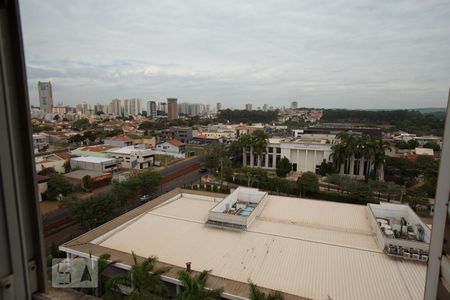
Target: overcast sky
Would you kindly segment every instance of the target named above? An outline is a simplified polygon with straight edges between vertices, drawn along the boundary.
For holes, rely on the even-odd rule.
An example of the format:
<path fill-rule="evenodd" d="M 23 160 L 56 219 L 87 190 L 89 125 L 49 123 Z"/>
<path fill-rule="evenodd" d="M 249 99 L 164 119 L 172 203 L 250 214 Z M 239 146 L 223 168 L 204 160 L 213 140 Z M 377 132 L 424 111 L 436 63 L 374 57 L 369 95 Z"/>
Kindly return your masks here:
<path fill-rule="evenodd" d="M 37 81 L 51 80 L 55 103 L 61 101 L 70 106 L 85 101 L 91 103 L 106 103 L 115 98 L 140 98 L 147 100 L 163 101 L 168 97 L 178 97 L 179 102 L 222 103 L 222 107 L 243 108 L 245 103 L 252 103 L 254 107 L 266 104 L 276 106 L 288 105 L 292 101 L 298 101 L 302 107 L 383 108 L 444 107 L 446 103 L 450 81 L 450 1 L 419 0 L 393 1 L 334 0 L 330 1 L 238 0 L 160 0 L 156 1 L 76 0 L 21 0 L 21 9 L 31 104 L 38 104 Z"/>

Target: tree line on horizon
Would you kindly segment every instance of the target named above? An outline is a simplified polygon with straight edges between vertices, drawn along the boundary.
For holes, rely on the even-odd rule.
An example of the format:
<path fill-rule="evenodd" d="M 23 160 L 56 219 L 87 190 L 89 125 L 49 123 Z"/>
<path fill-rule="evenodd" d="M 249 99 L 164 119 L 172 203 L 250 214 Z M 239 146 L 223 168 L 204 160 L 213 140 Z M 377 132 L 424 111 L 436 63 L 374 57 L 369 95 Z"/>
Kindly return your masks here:
<path fill-rule="evenodd" d="M 392 126 L 391 130 L 400 130 L 419 135 L 432 135 L 443 136 L 445 117 L 440 117 L 434 114 L 425 114 L 415 110 L 379 110 L 375 111 L 367 110 L 326 109 L 325 109 L 320 122 L 347 123 L 355 123 L 369 125 L 390 125 Z"/>

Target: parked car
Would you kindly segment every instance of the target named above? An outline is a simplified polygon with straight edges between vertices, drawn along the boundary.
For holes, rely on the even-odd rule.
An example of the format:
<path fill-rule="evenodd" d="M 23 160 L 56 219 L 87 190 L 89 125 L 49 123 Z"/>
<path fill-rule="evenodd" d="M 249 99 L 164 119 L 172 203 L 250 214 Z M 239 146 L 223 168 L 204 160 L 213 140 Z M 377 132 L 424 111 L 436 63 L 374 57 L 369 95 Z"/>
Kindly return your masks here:
<path fill-rule="evenodd" d="M 151 195 L 141 195 L 143 196 L 139 197 L 139 201 L 142 202 L 147 202 L 152 199 Z"/>

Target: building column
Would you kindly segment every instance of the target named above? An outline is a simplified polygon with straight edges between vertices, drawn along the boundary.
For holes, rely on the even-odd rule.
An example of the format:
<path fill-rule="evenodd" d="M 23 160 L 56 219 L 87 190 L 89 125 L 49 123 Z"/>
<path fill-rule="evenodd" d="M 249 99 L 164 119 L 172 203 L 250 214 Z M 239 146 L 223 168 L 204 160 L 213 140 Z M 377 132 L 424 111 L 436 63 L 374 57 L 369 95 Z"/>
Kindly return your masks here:
<path fill-rule="evenodd" d="M 362 177 L 364 176 L 364 166 L 365 162 L 364 158 L 361 158 L 360 161 L 359 176 Z"/>
<path fill-rule="evenodd" d="M 253 167 L 254 165 L 254 160 L 253 151 L 253 147 L 250 147 L 250 167 Z"/>
<path fill-rule="evenodd" d="M 314 150 L 314 172 L 313 170 L 314 174 L 316 172 L 317 158 L 316 160 L 317 156 L 317 150 Z"/>
<path fill-rule="evenodd" d="M 274 148 L 274 151 L 272 155 L 273 159 L 273 169 L 276 169 L 277 162 L 276 159 L 277 155 L 276 150 L 276 148 Z"/>
<path fill-rule="evenodd" d="M 247 160 L 246 149 L 244 146 L 243 151 L 243 166 L 244 168 L 247 164 Z"/>
<path fill-rule="evenodd" d="M 307 163 L 308 159 L 308 151 L 306 148 L 305 155 L 305 171 L 308 171 L 308 167 Z"/>
<path fill-rule="evenodd" d="M 267 168 L 268 168 L 268 161 L 269 159 L 268 148 L 266 148 L 265 160 L 265 164 L 264 167 Z"/>
<path fill-rule="evenodd" d="M 350 165 L 349 174 L 352 178 L 354 174 L 354 166 L 355 158 L 353 154 L 350 158 Z"/>

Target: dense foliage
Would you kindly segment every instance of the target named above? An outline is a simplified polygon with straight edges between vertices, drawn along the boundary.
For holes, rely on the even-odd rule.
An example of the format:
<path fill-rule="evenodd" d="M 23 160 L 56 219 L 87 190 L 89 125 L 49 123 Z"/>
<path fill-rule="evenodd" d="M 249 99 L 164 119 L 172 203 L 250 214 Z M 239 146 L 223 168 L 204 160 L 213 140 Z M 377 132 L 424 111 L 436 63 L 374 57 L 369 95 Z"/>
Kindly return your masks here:
<path fill-rule="evenodd" d="M 113 181 L 112 186 L 112 191 L 106 194 L 93 196 L 84 200 L 75 199 L 69 196 L 62 199 L 62 205 L 68 209 L 72 219 L 83 229 L 92 229 L 110 220 L 124 211 L 129 200 L 133 199 L 142 193 L 149 194 L 156 193 L 160 187 L 161 174 L 155 172 L 147 171 L 131 177 L 123 182 Z"/>
<path fill-rule="evenodd" d="M 234 176 L 227 180 L 239 185 L 253 187 L 268 191 L 277 194 L 300 196 L 301 194 L 301 187 L 297 182 L 278 177 L 270 177 L 267 171 L 259 168 L 243 168 L 236 171 Z M 314 199 L 321 199 L 329 201 L 359 204 L 365 205 L 369 202 L 378 203 L 379 201 L 370 196 L 366 199 L 364 195 L 361 197 L 357 197 L 357 194 L 362 195 L 361 191 L 359 189 L 355 189 L 352 196 L 349 191 L 338 193 L 331 191 L 320 191 L 314 194 Z M 344 177 L 348 178 L 348 176 L 339 176 Z"/>
<path fill-rule="evenodd" d="M 439 165 L 439 161 L 434 159 L 432 156 L 420 155 L 414 160 L 404 158 L 388 157 L 386 158 L 385 179 L 407 187 L 412 187 L 418 183 L 419 179 L 423 181 L 420 187 L 422 191 L 426 193 L 430 197 L 434 197 L 437 183 Z"/>
<path fill-rule="evenodd" d="M 378 111 L 360 110 L 332 109 L 325 109 L 321 121 L 324 122 L 351 123 L 355 123 L 379 125 L 383 125 L 387 124 L 392 125 L 394 130 L 401 130 L 419 135 L 435 135 L 442 136 L 443 134 L 444 122 L 445 120 L 432 114 L 422 114 L 421 112 L 412 110 L 382 110 Z"/>
<path fill-rule="evenodd" d="M 418 147 L 419 145 L 419 144 L 415 139 L 414 141 L 413 139 L 406 142 L 407 141 L 400 141 L 396 143 L 396 147 L 400 149 L 414 149 Z"/>
<path fill-rule="evenodd" d="M 71 185 L 63 175 L 56 173 L 51 173 L 53 174 L 49 174 L 48 188 L 46 194 L 48 200 L 57 200 L 57 199 L 59 195 L 66 196 L 71 190 Z"/>
<path fill-rule="evenodd" d="M 157 268 L 156 265 L 158 261 L 157 257 L 152 256 L 139 262 L 138 258 L 134 252 L 132 252 L 133 264 L 130 270 L 126 275 L 114 277 L 107 281 L 106 286 L 106 292 L 103 299 L 160 299 L 154 296 L 158 296 L 162 297 L 167 296 L 168 292 L 167 288 L 161 279 L 161 275 L 169 271 L 170 268 Z M 130 288 L 129 295 L 126 296 L 122 294 L 121 286 L 125 286 Z"/>
<path fill-rule="evenodd" d="M 91 125 L 88 119 L 84 118 L 77 120 L 72 124 L 73 129 L 74 128 L 80 130 L 85 130 L 91 127 Z"/>
<path fill-rule="evenodd" d="M 276 166 L 276 172 L 277 176 L 282 177 L 286 177 L 288 173 L 292 170 L 292 165 L 289 160 L 288 158 L 284 157 L 280 159 Z"/>
<path fill-rule="evenodd" d="M 303 197 L 308 197 L 313 195 L 319 192 L 319 181 L 317 175 L 311 172 L 303 172 L 297 181 L 300 190 Z"/>
<path fill-rule="evenodd" d="M 257 285 L 251 282 L 250 283 L 250 300 L 283 300 L 284 298 L 280 291 L 275 291 L 268 294 L 265 293 L 260 290 Z"/>
<path fill-rule="evenodd" d="M 214 119 L 203 119 L 198 116 L 194 116 L 187 119 L 183 119 L 169 120 L 164 118 L 162 119 L 158 119 L 145 121 L 140 124 L 139 127 L 140 130 L 146 130 L 147 132 L 163 130 L 168 128 L 172 126 L 186 126 L 191 127 L 197 125 L 207 125 L 218 121 Z"/>
<path fill-rule="evenodd" d="M 266 111 L 258 110 L 254 111 L 242 110 L 236 110 L 226 109 L 220 111 L 218 115 L 218 121 L 224 123 L 228 122 L 233 123 L 244 123 L 248 124 L 257 123 L 272 123 L 277 122 L 278 118 L 278 110 L 272 111 Z"/>
<path fill-rule="evenodd" d="M 206 284 L 210 271 L 205 270 L 194 276 L 190 273 L 186 271 L 178 271 L 178 278 L 181 282 L 183 286 L 180 293 L 177 298 L 180 300 L 212 300 L 219 299 L 223 289 L 207 289 Z"/>

